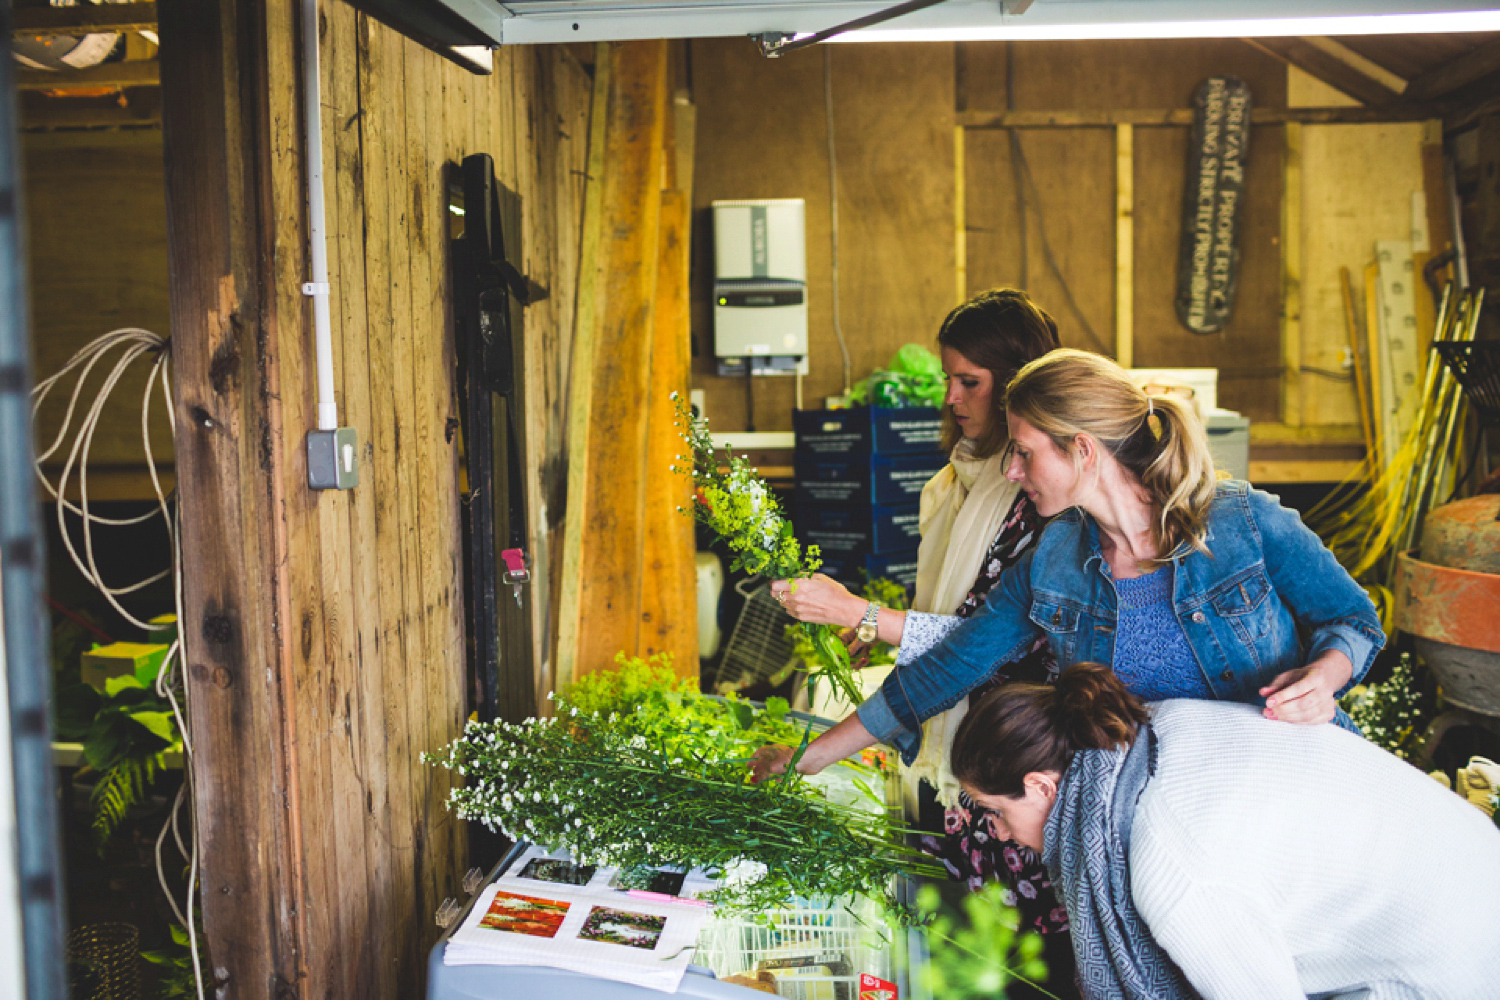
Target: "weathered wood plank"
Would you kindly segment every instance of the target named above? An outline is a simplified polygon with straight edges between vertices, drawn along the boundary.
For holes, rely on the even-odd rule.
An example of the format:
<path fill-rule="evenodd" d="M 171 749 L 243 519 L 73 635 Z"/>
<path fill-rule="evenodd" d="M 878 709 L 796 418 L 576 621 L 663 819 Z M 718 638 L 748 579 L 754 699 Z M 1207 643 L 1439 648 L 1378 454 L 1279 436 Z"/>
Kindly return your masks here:
<path fill-rule="evenodd" d="M 593 396 L 588 431 L 589 463 L 584 494 L 570 497 L 571 504 L 583 500 L 584 561 L 588 567 L 579 591 L 581 625 L 575 670 L 585 673 L 608 666 L 618 651 L 636 652 L 640 643 L 639 619 L 642 593 L 641 553 L 645 538 L 645 489 L 650 473 L 639 460 L 647 449 L 647 427 L 641 403 L 649 389 L 651 331 L 654 323 L 664 130 L 667 111 L 667 47 L 665 42 L 614 43 L 609 126 L 606 142 L 601 253 L 605 265 L 604 298 L 594 362 L 586 388 Z"/>
<path fill-rule="evenodd" d="M 290 680 L 280 666 L 278 647 L 284 644 L 285 581 L 280 574 L 286 547 L 274 516 L 279 489 L 267 479 L 283 455 L 274 429 L 280 384 L 269 331 L 275 306 L 261 299 L 268 278 L 260 269 L 275 243 L 266 209 L 270 185 L 266 126 L 257 95 L 267 86 L 263 23 L 254 9 L 229 0 L 211 4 L 165 0 L 160 8 L 166 102 L 163 109 L 172 308 L 178 322 L 173 341 L 184 581 L 187 682 L 190 702 L 195 822 L 202 854 L 204 923 L 214 988 L 227 997 L 297 989 L 304 977 L 296 737 Z"/>
<path fill-rule="evenodd" d="M 158 130 L 32 134 L 22 137 L 29 258 L 27 272 L 33 323 L 33 359 L 38 380 L 58 372 L 77 350 L 112 328 L 139 325 L 167 337 L 171 333 L 168 288 L 166 204 L 164 200 L 162 133 Z M 135 466 L 144 474 L 140 419 L 143 392 L 153 356 L 142 359 L 121 379 L 102 412 L 89 457 L 91 498 L 102 499 L 94 473 L 102 466 Z M 33 435 L 46 449 L 59 434 L 73 382 L 54 387 L 35 417 Z M 152 395 L 152 449 L 157 461 L 172 461 L 173 447 L 168 415 L 158 391 Z M 86 404 L 72 415 L 75 431 L 88 401 L 119 354 L 115 353 L 97 367 L 81 398 Z M 148 480 L 130 498 L 155 498 Z M 63 448 L 50 458 L 60 467 L 68 455 Z"/>
<path fill-rule="evenodd" d="M 647 393 L 642 401 L 647 435 L 645 451 L 644 543 L 638 560 L 643 581 L 637 654 L 670 653 L 678 674 L 696 679 L 699 673 L 696 604 L 695 540 L 693 522 L 682 510 L 692 501 L 689 477 L 668 471 L 685 448 L 677 428 L 674 397 L 685 396 L 688 390 L 691 355 L 689 323 L 689 280 L 691 213 L 685 192 L 675 189 L 662 192 L 653 338 L 650 355 Z"/>
<path fill-rule="evenodd" d="M 1302 355 L 1303 199 L 1303 126 L 1294 123 L 1286 126 L 1283 156 L 1283 185 L 1281 223 L 1282 279 L 1281 341 L 1284 370 L 1282 382 L 1282 422 L 1294 426 L 1303 423 L 1303 398 L 1301 372 Z"/>
<path fill-rule="evenodd" d="M 12 13 L 12 30 L 16 33 L 39 32 L 62 34 L 86 34 L 96 32 L 116 32 L 154 30 L 157 26 L 157 5 L 153 2 L 131 2 L 96 6 L 51 7 L 22 7 Z"/>
<path fill-rule="evenodd" d="M 370 366 L 365 361 L 380 344 L 371 344 L 366 289 L 365 119 L 360 85 L 368 42 L 366 16 L 345 5 L 330 4 L 323 8 L 330 27 L 323 52 L 333 71 L 325 101 L 332 115 L 324 145 L 333 155 L 328 203 L 337 210 L 338 224 L 328 227 L 336 242 L 330 252 L 334 306 L 342 362 L 338 368 L 342 421 L 358 432 L 361 485 L 350 498 L 346 540 L 352 566 L 350 640 L 353 671 L 349 686 L 353 708 L 344 733 L 351 742 L 352 772 L 348 784 L 362 822 L 356 836 L 364 843 L 366 881 L 363 902 L 347 916 L 363 929 L 359 936 L 359 973 L 372 997 L 394 998 L 397 976 L 392 974 L 403 917 L 390 906 L 388 888 L 403 876 L 394 869 L 389 851 L 390 782 L 382 721 L 383 654 L 379 640 L 384 608 L 380 597 L 375 498 L 383 483 L 377 478 L 370 430 L 373 425 Z"/>
<path fill-rule="evenodd" d="M 561 571 L 557 574 L 558 582 L 555 675 L 558 688 L 564 688 L 583 672 L 579 670 L 584 540 L 584 501 L 588 489 L 589 433 L 593 395 L 590 388 L 603 300 L 603 265 L 604 179 L 614 50 L 602 42 L 597 47 L 591 102 L 584 208 L 579 259 L 575 332 L 569 378 L 566 495 L 571 501 L 566 507 Z"/>

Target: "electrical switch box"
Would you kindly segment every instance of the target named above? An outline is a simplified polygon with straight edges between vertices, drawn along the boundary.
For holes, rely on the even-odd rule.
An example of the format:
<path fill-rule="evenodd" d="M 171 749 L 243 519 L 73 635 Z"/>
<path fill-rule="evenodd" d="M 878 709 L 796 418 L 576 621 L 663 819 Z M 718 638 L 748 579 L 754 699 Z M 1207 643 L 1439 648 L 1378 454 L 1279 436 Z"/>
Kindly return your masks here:
<path fill-rule="evenodd" d="M 805 203 L 801 198 L 713 202 L 715 262 L 714 307 L 715 352 L 720 374 L 788 374 L 806 371 L 807 333 Z"/>
<path fill-rule="evenodd" d="M 333 430 L 317 430 L 309 432 L 307 439 L 308 484 L 310 489 L 350 489 L 358 485 L 357 438 L 355 427 L 346 427 Z"/>

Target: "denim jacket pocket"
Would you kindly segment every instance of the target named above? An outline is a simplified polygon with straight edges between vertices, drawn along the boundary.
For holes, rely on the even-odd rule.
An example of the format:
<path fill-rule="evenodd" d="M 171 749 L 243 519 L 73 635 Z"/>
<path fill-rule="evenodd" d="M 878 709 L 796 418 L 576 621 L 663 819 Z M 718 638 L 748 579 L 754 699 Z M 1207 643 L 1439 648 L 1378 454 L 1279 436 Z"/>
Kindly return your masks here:
<path fill-rule="evenodd" d="M 1208 595 L 1208 601 L 1221 618 L 1230 623 L 1238 637 L 1246 643 L 1265 638 L 1274 628 L 1278 603 L 1271 599 L 1272 589 L 1263 564 L 1257 564 L 1222 583 Z"/>
<path fill-rule="evenodd" d="M 1051 644 L 1059 666 L 1064 667 L 1074 662 L 1077 655 L 1080 614 L 1078 609 L 1048 596 L 1038 596 L 1033 600 L 1029 615 L 1032 621 L 1046 633 Z"/>

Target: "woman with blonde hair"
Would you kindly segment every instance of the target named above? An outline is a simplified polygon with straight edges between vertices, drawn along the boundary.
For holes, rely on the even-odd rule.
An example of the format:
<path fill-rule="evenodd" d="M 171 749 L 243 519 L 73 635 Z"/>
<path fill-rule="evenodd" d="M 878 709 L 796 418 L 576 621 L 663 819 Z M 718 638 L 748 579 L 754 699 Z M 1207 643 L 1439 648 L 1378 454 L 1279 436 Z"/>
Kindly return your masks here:
<path fill-rule="evenodd" d="M 1486 1000 L 1497 995 L 1500 961 L 1493 934 L 1500 925 L 1500 833 L 1482 812 L 1390 753 L 1333 726 L 1288 726 L 1266 720 L 1248 706 L 1175 699 L 1144 707 L 1107 667 L 1083 662 L 1064 670 L 1054 686 L 1020 683 L 1003 686 L 975 705 L 955 737 L 951 765 L 971 797 L 994 810 L 996 828 L 1043 853 L 1071 918 L 1079 981 L 1084 997 L 1135 1000 L 1333 1000 Z M 1412 865 L 1413 845 L 1425 856 L 1449 863 Z"/>
<path fill-rule="evenodd" d="M 1011 445 L 1007 474 L 1050 522 L 1040 538 L 999 581 L 984 607 L 969 620 L 910 612 L 905 615 L 896 669 L 858 711 L 808 746 L 797 767 L 809 774 L 878 740 L 893 743 L 911 760 L 921 745 L 921 722 L 956 703 L 1015 656 L 1043 638 L 1061 665 L 1093 660 L 1111 666 L 1133 695 L 1144 700 L 1192 698 L 1253 703 L 1270 719 L 1302 724 L 1352 724 L 1335 703 L 1338 696 L 1362 677 L 1385 640 L 1371 601 L 1296 514 L 1244 482 L 1216 479 L 1201 422 L 1185 401 L 1146 395 L 1114 361 L 1082 351 L 1060 348 L 1022 368 L 1007 388 L 1006 406 Z M 783 770 L 791 755 L 787 748 L 765 747 L 753 763 L 757 777 Z M 799 582 L 792 580 L 786 606 L 796 613 Z"/>

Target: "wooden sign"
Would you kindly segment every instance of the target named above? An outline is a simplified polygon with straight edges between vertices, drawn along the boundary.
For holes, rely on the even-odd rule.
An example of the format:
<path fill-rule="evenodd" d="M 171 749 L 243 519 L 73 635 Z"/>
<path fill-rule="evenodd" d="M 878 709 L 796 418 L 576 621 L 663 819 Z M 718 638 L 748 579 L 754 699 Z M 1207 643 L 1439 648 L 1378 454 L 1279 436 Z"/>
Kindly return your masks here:
<path fill-rule="evenodd" d="M 1194 121 L 1185 190 L 1176 305 L 1179 320 L 1194 333 L 1216 333 L 1228 323 L 1232 310 L 1239 262 L 1238 229 L 1248 147 L 1251 99 L 1247 85 L 1235 77 L 1211 77 L 1202 83 L 1193 96 Z"/>

